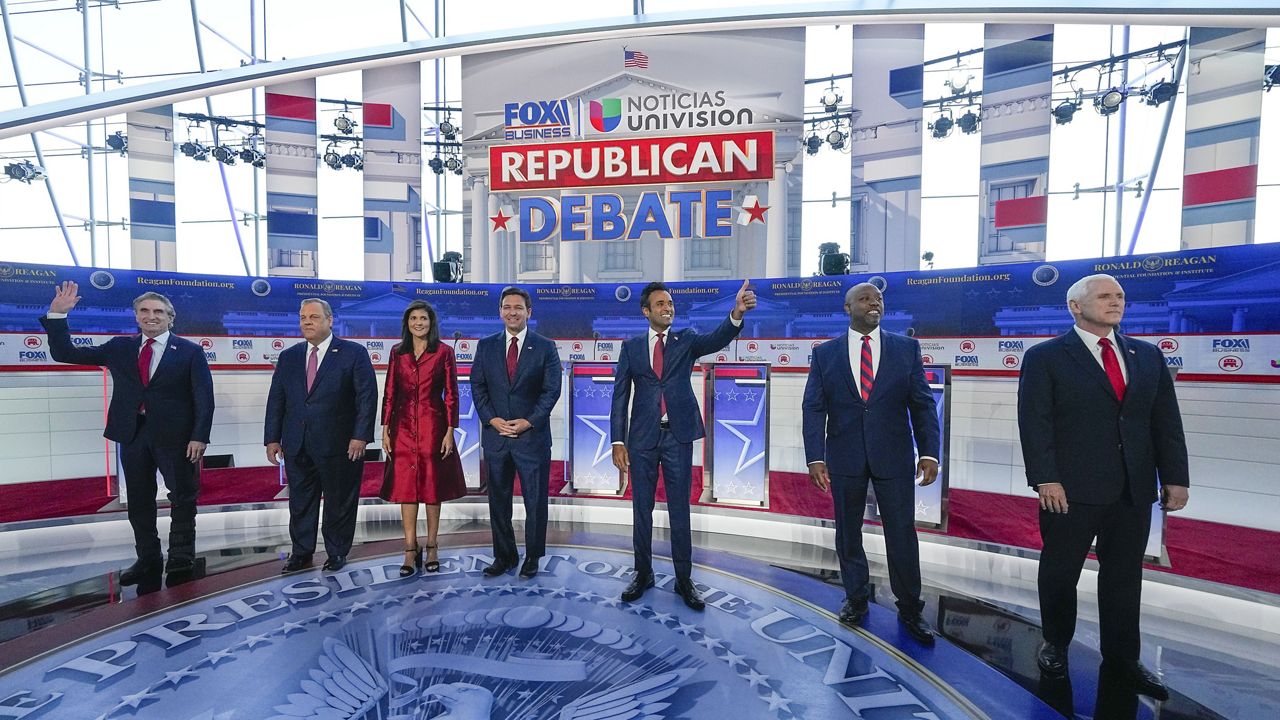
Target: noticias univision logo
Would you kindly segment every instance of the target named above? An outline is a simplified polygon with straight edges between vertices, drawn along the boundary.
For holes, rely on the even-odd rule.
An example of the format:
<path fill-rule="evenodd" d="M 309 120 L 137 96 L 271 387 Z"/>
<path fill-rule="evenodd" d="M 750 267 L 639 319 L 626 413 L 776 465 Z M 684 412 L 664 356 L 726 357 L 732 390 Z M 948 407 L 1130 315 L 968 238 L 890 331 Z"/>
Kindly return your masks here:
<path fill-rule="evenodd" d="M 599 101 L 595 100 L 589 101 L 589 120 L 592 127 L 597 131 L 603 133 L 611 132 L 617 128 L 621 122 L 622 116 L 622 106 L 620 98 L 605 98 Z"/>

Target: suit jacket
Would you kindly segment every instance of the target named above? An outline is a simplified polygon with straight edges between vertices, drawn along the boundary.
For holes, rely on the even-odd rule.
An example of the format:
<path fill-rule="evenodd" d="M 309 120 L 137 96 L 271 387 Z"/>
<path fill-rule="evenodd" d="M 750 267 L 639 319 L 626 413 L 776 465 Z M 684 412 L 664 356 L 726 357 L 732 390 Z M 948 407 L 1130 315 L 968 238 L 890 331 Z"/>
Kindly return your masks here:
<path fill-rule="evenodd" d="M 350 439 L 373 442 L 378 396 L 375 373 L 366 349 L 360 344 L 340 339 L 335 336 L 319 368 L 310 393 L 306 390 L 306 358 L 310 345 L 305 340 L 282 351 L 273 375 L 268 397 L 264 427 L 264 444 L 280 443 L 286 455 L 295 455 L 304 449 L 313 457 L 327 457 L 347 454 Z"/>
<path fill-rule="evenodd" d="M 1069 501 L 1087 504 L 1110 504 L 1120 499 L 1127 485 L 1134 503 L 1155 502 L 1157 481 L 1169 485 L 1189 486 L 1187 450 L 1173 383 L 1159 348 L 1149 343 L 1116 333 L 1117 355 L 1126 363 L 1129 380 L 1121 403 L 1102 368 L 1074 329 L 1031 348 L 1025 353 L 1018 391 L 1018 423 L 1028 484 L 1062 483 Z"/>
<path fill-rule="evenodd" d="M 863 401 L 850 364 L 849 332 L 815 347 L 802 402 L 802 425 L 806 462 L 824 461 L 830 473 L 841 475 L 860 475 L 869 467 L 873 476 L 884 478 L 915 477 L 917 449 L 921 456 L 940 458 L 941 432 L 934 398 L 925 376 L 918 340 L 882 330 L 880 360 L 869 401 Z"/>
<path fill-rule="evenodd" d="M 145 404 L 147 415 L 155 420 L 150 426 L 152 435 L 158 443 L 173 447 L 185 447 L 190 441 L 209 442 L 214 407 L 213 382 L 204 352 L 197 344 L 171 333 L 158 365 L 147 386 L 143 387 L 138 367 L 138 358 L 142 343 L 142 335 L 118 336 L 97 347 L 76 347 L 72 343 L 66 319 L 39 318 L 47 333 L 53 359 L 62 363 L 105 366 L 111 373 L 114 385 L 104 436 L 113 441 L 127 444 L 136 436 L 139 407 Z"/>
<path fill-rule="evenodd" d="M 470 379 L 473 402 L 480 419 L 482 430 L 481 442 L 483 449 L 497 451 L 514 444 L 530 448 L 546 449 L 551 447 L 550 415 L 561 394 L 562 367 L 554 341 L 529 330 L 519 354 L 514 381 L 508 379 L 506 361 L 508 333 L 504 330 L 480 340 L 475 352 Z M 488 424 L 495 416 L 507 420 L 526 419 L 532 427 L 516 438 L 504 437 Z"/>
<path fill-rule="evenodd" d="M 660 438 L 660 397 L 664 396 L 671 433 L 680 443 L 691 443 L 706 436 L 703 418 L 691 385 L 692 365 L 698 358 L 723 349 L 742 331 L 727 317 L 712 333 L 702 335 L 692 328 L 668 332 L 665 341 L 662 378 L 653 371 L 647 332 L 624 341 L 619 354 L 611 406 L 611 436 L 614 442 L 623 441 L 630 448 L 649 449 L 657 446 Z M 634 385 L 635 393 L 629 421 L 626 413 Z"/>

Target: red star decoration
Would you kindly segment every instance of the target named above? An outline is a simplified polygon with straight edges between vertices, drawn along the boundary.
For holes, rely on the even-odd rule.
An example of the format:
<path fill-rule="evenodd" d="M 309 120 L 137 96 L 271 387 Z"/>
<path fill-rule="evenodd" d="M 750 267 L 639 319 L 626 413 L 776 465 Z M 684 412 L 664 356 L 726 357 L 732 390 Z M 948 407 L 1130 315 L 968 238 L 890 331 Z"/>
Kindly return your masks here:
<path fill-rule="evenodd" d="M 757 221 L 765 224 L 765 214 L 769 207 L 761 205 L 757 199 L 753 207 L 743 206 L 743 210 L 749 214 L 748 224 Z"/>
<path fill-rule="evenodd" d="M 500 208 L 498 214 L 489 218 L 493 225 L 492 231 L 503 230 L 508 232 L 507 224 L 514 216 L 505 216 Z"/>

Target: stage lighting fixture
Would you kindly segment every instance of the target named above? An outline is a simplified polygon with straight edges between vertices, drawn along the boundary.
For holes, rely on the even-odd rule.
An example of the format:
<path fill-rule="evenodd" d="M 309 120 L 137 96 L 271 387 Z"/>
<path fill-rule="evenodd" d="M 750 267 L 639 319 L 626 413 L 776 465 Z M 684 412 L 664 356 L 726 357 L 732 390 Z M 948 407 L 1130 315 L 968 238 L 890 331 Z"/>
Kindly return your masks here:
<path fill-rule="evenodd" d="M 322 157 L 323 162 L 332 169 L 339 170 L 343 167 L 342 157 L 337 150 L 335 144 L 330 144 L 326 149 Z"/>
<path fill-rule="evenodd" d="M 234 165 L 236 162 L 237 152 L 225 145 L 219 145 L 212 148 L 212 153 L 215 160 L 226 165 Z"/>
<path fill-rule="evenodd" d="M 456 172 L 461 169 L 461 162 L 456 155 L 449 155 L 447 159 L 444 162 L 444 167 L 450 172 Z"/>
<path fill-rule="evenodd" d="M 1064 100 L 1055 107 L 1051 112 L 1055 120 L 1055 123 L 1060 125 L 1068 123 L 1073 119 L 1074 114 L 1079 108 L 1079 103 L 1068 100 Z"/>
<path fill-rule="evenodd" d="M 933 268 L 935 255 L 932 251 L 927 251 L 922 254 L 921 258 L 924 262 L 928 264 L 930 270 Z"/>
<path fill-rule="evenodd" d="M 952 117 L 948 114 L 940 114 L 936 120 L 928 125 L 928 129 L 931 131 L 932 137 L 940 139 L 949 136 L 955 123 Z"/>
<path fill-rule="evenodd" d="M 981 116 L 970 109 L 956 121 L 956 125 L 966 134 L 972 134 L 977 132 L 979 128 L 981 120 Z"/>
<path fill-rule="evenodd" d="M 1280 85 L 1280 64 L 1274 64 L 1265 66 L 1264 73 L 1264 91 L 1269 91 L 1274 85 Z"/>
<path fill-rule="evenodd" d="M 106 137 L 106 145 L 111 149 L 118 152 L 123 156 L 126 154 L 128 147 L 128 142 L 127 138 L 122 131 L 117 131 L 113 134 Z"/>
<path fill-rule="evenodd" d="M 438 155 L 429 159 L 428 164 L 429 168 L 437 175 L 443 174 L 444 170 L 444 163 Z"/>
<path fill-rule="evenodd" d="M 1094 104 L 1095 108 L 1100 115 L 1107 116 L 1116 112 L 1123 103 L 1127 96 L 1127 91 L 1119 87 L 1114 87 L 1099 95 L 1094 98 Z"/>
<path fill-rule="evenodd" d="M 261 168 L 265 167 L 265 155 L 260 151 L 251 147 L 245 147 L 240 150 L 239 155 L 240 159 L 245 163 L 257 168 Z"/>
<path fill-rule="evenodd" d="M 40 166 L 35 165 L 28 160 L 23 161 L 7 165 L 4 170 L 5 175 L 10 179 L 29 184 L 34 181 L 40 180 L 44 180 L 48 177 L 45 169 Z"/>
<path fill-rule="evenodd" d="M 347 135 L 353 134 L 358 125 L 357 121 L 353 118 L 346 114 L 345 109 L 339 116 L 335 118 L 334 123 L 335 128 L 340 132 Z"/>
<path fill-rule="evenodd" d="M 839 275 L 848 274 L 850 268 L 851 260 L 849 254 L 841 253 L 839 244 L 834 242 L 821 243 L 818 248 L 819 256 L 819 273 L 823 275 Z"/>
<path fill-rule="evenodd" d="M 1169 101 L 1176 97 L 1178 91 L 1177 87 L 1174 83 L 1162 80 L 1155 83 L 1148 87 L 1145 92 L 1146 100 L 1147 105 L 1156 106 Z"/>
<path fill-rule="evenodd" d="M 341 157 L 341 161 L 343 166 L 354 169 L 359 171 L 363 170 L 363 155 L 358 149 L 354 149 Z"/>
<path fill-rule="evenodd" d="M 457 127 L 452 123 L 450 118 L 446 117 L 447 118 L 438 125 L 439 133 L 447 140 L 451 141 L 455 139 L 457 135 Z"/>
<path fill-rule="evenodd" d="M 805 141 L 806 152 L 810 155 L 816 155 L 822 147 L 823 141 L 815 132 L 808 137 Z"/>
<path fill-rule="evenodd" d="M 839 150 L 843 148 L 848 136 L 838 126 L 827 133 L 826 140 L 830 147 L 834 150 Z"/>
<path fill-rule="evenodd" d="M 200 161 L 207 161 L 209 151 L 207 147 L 197 140 L 188 140 L 180 145 L 180 151 L 187 157 Z"/>
<path fill-rule="evenodd" d="M 833 84 L 823 95 L 820 100 L 826 113 L 833 113 L 837 112 L 840 103 L 843 99 Z"/>
<path fill-rule="evenodd" d="M 461 283 L 463 279 L 463 257 L 460 253 L 451 251 L 445 253 L 440 261 L 432 262 L 432 275 L 436 282 L 445 283 Z"/>

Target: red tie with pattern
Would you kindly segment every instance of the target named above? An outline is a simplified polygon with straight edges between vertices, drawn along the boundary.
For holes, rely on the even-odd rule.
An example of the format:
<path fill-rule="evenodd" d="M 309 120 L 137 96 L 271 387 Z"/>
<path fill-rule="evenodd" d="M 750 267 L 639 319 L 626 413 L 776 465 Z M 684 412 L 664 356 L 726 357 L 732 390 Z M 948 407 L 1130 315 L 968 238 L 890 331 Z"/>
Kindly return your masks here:
<path fill-rule="evenodd" d="M 138 367 L 141 383 L 144 389 L 149 385 L 151 365 L 153 357 L 153 352 L 152 347 L 155 342 L 155 338 L 147 338 L 144 343 L 138 357 Z M 139 413 L 145 413 L 145 403 L 140 403 L 139 408 Z"/>
<path fill-rule="evenodd" d="M 1118 400 L 1123 401 L 1126 385 L 1120 365 L 1110 339 L 1102 338 L 1097 342 L 1101 349 L 1101 353 L 1104 369 Z"/>
<path fill-rule="evenodd" d="M 506 358 L 506 364 L 509 382 L 514 382 L 518 358 L 518 337 L 511 336 Z"/>
<path fill-rule="evenodd" d="M 664 356 L 665 352 L 664 341 L 665 333 L 659 332 L 657 335 L 657 341 L 654 346 L 652 360 L 652 369 L 661 381 L 664 369 Z M 660 392 L 660 418 L 666 415 L 665 395 Z"/>
<path fill-rule="evenodd" d="M 860 381 L 861 397 L 865 404 L 868 401 L 873 388 L 874 378 L 874 368 L 869 336 L 865 334 L 862 338 L 860 369 Z"/>

